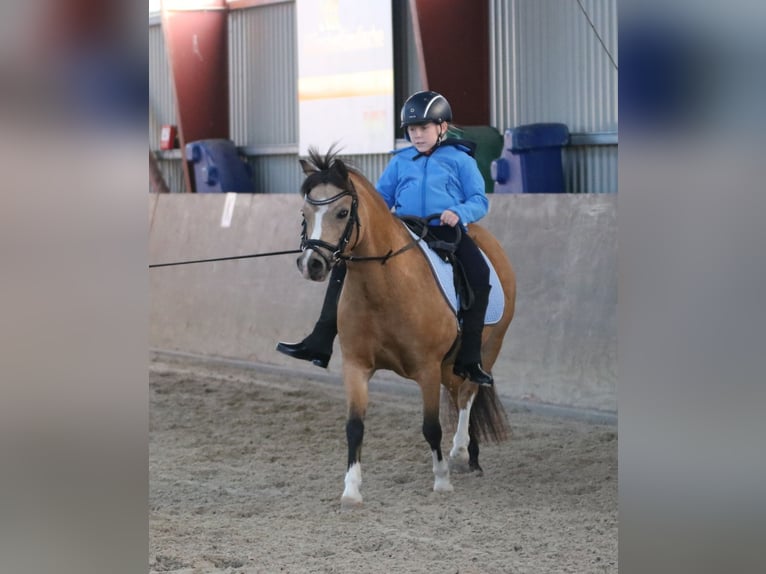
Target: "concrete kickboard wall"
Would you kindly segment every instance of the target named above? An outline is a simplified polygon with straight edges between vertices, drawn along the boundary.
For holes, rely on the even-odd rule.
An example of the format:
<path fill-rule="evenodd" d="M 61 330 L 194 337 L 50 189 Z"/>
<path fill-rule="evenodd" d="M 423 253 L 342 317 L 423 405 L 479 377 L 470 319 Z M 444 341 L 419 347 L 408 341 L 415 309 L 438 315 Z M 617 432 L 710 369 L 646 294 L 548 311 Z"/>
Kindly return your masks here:
<path fill-rule="evenodd" d="M 493 372 L 499 393 L 511 399 L 537 401 L 570 407 L 617 411 L 617 263 L 616 194 L 550 195 L 490 195 L 490 212 L 482 223 L 496 235 L 509 256 L 517 275 L 516 314 Z M 273 349 L 278 340 L 297 341 L 307 334 L 318 315 L 326 284 L 302 280 L 295 265 L 296 254 L 150 269 L 150 344 L 152 348 L 292 367 L 300 371 L 317 371 L 317 367 L 285 357 Z M 299 245 L 301 196 L 295 194 L 238 194 L 229 227 L 222 227 L 225 194 L 150 194 L 150 263 L 155 263 L 297 249 Z M 342 363 L 338 343 L 328 372 L 339 374 Z M 374 377 L 398 378 L 383 371 Z"/>

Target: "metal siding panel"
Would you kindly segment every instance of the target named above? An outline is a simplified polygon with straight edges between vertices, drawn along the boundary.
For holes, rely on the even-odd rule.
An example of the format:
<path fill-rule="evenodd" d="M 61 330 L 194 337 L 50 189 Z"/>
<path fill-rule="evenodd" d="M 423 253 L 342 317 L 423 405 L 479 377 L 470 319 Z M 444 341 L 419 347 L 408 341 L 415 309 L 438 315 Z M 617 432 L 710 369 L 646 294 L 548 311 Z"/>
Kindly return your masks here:
<path fill-rule="evenodd" d="M 275 146 L 297 146 L 298 137 L 297 120 L 298 115 L 297 92 L 297 62 L 295 28 L 295 2 L 286 2 L 230 12 L 230 53 L 232 74 L 231 78 L 232 138 L 238 146 L 266 147 Z M 247 160 L 252 167 L 255 188 L 257 193 L 298 193 L 303 177 L 298 162 L 297 154 L 270 153 L 266 155 L 249 156 Z"/>
<path fill-rule="evenodd" d="M 180 159 L 166 159 L 160 158 L 158 161 L 161 172 L 170 192 L 175 193 L 180 193 L 185 191 L 185 181 L 183 171 L 183 167 Z"/>
<path fill-rule="evenodd" d="M 500 131 L 522 124 L 540 122 L 564 122 L 573 133 L 616 132 L 618 124 L 617 89 L 618 73 L 576 0 L 491 0 L 492 66 L 492 120 Z M 614 192 L 617 188 L 617 146 L 585 146 L 565 149 L 565 169 L 567 173 L 567 190 L 571 192 Z M 617 0 L 582 0 L 582 6 L 616 63 L 617 57 Z"/>
<path fill-rule="evenodd" d="M 229 80 L 230 87 L 229 92 L 229 104 L 231 112 L 230 119 L 230 136 L 233 142 L 241 142 L 243 133 L 241 127 L 246 116 L 246 110 L 241 106 L 243 99 L 236 92 L 237 88 L 241 85 L 242 71 L 244 60 L 241 53 L 241 44 L 233 39 L 241 37 L 241 25 L 242 19 L 237 11 L 229 12 L 228 22 L 229 66 L 229 71 L 230 75 Z"/>
<path fill-rule="evenodd" d="M 513 112 L 515 101 L 513 90 L 514 85 L 513 78 L 515 50 L 514 44 L 513 23 L 514 19 L 512 15 L 515 2 L 499 1 L 495 0 L 490 7 L 490 46 L 490 81 L 491 105 L 490 119 L 491 123 L 502 131 L 504 127 L 514 125 Z"/>
<path fill-rule="evenodd" d="M 574 146 L 563 149 L 562 158 L 565 176 L 566 189 L 567 193 L 616 193 L 618 188 L 617 159 L 617 146 Z"/>
<path fill-rule="evenodd" d="M 247 161 L 252 166 L 255 189 L 256 193 L 298 193 L 303 179 L 303 175 L 298 163 L 298 158 L 296 154 L 284 154 L 286 155 L 248 156 Z"/>
<path fill-rule="evenodd" d="M 149 50 L 149 80 L 150 84 L 149 97 L 149 145 L 151 150 L 158 151 L 160 146 L 160 134 L 161 126 L 166 124 L 177 125 L 175 90 L 167 54 L 162 26 L 158 22 L 150 24 L 148 32 Z M 159 157 L 158 162 L 163 177 L 171 192 L 185 192 L 185 187 L 182 160 L 175 158 L 165 158 Z"/>
<path fill-rule="evenodd" d="M 161 25 L 150 25 L 149 30 L 149 79 L 150 83 L 149 104 L 149 127 L 150 149 L 155 150 L 159 149 L 161 126 L 165 124 L 176 124 L 176 114 L 175 93 Z"/>
<path fill-rule="evenodd" d="M 232 124 L 231 129 L 232 137 L 236 144 L 242 146 L 264 146 L 278 144 L 295 144 L 297 140 L 297 65 L 295 27 L 295 5 L 291 2 L 261 6 L 252 9 L 232 11 L 229 16 L 230 27 L 231 91 Z"/>
<path fill-rule="evenodd" d="M 391 154 L 371 154 L 369 155 L 356 155 L 342 156 L 342 158 L 359 171 L 360 171 L 374 186 L 391 159 Z"/>
<path fill-rule="evenodd" d="M 396 19 L 394 23 L 394 41 L 397 41 L 397 30 L 400 38 L 399 59 L 394 62 L 397 83 L 396 104 L 403 103 L 409 95 L 424 88 L 420 67 L 413 16 L 409 0 L 394 0 L 394 13 Z M 395 134 L 400 134 L 398 108 L 395 120 Z"/>
<path fill-rule="evenodd" d="M 253 170 L 256 193 L 298 193 L 304 178 L 303 174 L 299 166 L 297 154 L 250 156 L 247 159 Z M 342 155 L 341 158 L 368 178 L 374 185 L 390 160 L 390 154 L 374 154 L 372 155 Z"/>

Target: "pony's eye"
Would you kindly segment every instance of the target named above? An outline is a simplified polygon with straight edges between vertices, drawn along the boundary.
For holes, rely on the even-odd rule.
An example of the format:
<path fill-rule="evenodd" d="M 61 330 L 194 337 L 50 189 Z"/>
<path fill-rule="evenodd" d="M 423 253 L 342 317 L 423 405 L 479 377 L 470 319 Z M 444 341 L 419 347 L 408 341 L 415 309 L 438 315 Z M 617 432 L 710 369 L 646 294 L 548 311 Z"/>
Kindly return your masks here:
<path fill-rule="evenodd" d="M 343 209 L 338 212 L 337 217 L 338 219 L 342 219 L 348 216 L 349 212 L 348 209 Z"/>

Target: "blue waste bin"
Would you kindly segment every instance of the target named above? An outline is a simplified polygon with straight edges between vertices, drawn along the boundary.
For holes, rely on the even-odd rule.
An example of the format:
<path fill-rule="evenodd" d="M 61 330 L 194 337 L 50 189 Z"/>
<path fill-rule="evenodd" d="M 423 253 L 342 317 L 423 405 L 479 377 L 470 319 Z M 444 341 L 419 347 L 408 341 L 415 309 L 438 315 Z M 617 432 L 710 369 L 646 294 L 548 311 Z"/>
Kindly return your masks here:
<path fill-rule="evenodd" d="M 554 123 L 538 123 L 523 125 L 505 131 L 502 155 L 491 163 L 491 174 L 494 184 L 494 193 L 564 193 L 565 189 L 561 153 L 561 148 L 569 143 L 569 132 L 566 124 Z"/>
<path fill-rule="evenodd" d="M 227 192 L 250 193 L 255 192 L 252 180 L 252 171 L 249 165 L 241 159 L 233 142 L 225 139 L 209 139 L 190 142 L 185 147 L 186 160 L 193 164 L 195 185 L 197 193 L 215 193 Z"/>

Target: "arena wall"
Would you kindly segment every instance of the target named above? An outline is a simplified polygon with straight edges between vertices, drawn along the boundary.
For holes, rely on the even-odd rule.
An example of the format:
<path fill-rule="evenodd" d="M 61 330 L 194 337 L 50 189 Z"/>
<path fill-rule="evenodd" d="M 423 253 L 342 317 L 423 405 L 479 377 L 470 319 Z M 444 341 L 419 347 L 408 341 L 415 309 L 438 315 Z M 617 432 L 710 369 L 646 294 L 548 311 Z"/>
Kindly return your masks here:
<path fill-rule="evenodd" d="M 507 399 L 617 413 L 617 261 L 616 194 L 546 194 L 502 195 L 490 195 L 491 210 L 483 223 L 497 236 L 513 263 L 517 277 L 516 314 L 493 372 L 499 393 Z M 299 340 L 307 333 L 318 315 L 326 285 L 302 280 L 295 265 L 296 254 L 150 269 L 150 347 L 155 350 L 172 351 L 286 367 L 300 373 L 317 373 L 317 367 L 285 357 L 274 350 L 277 340 Z M 233 212 L 225 194 L 150 194 L 150 264 L 296 249 L 299 243 L 301 198 L 296 194 L 236 194 Z M 328 373 L 340 376 L 340 353 L 338 343 Z M 398 379 L 393 373 L 376 373 L 375 380 Z"/>

